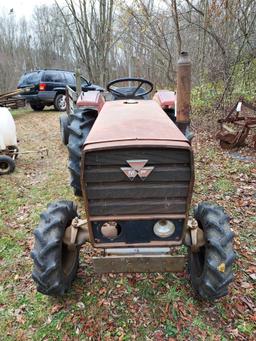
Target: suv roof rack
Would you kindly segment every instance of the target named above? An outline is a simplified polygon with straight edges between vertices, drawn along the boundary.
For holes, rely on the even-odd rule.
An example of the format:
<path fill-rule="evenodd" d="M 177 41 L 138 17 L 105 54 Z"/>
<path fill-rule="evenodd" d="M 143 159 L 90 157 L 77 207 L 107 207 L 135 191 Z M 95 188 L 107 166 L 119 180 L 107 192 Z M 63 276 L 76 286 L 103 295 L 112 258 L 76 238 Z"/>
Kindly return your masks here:
<path fill-rule="evenodd" d="M 55 68 L 41 68 L 43 69 L 38 69 L 27 71 L 23 74 L 26 74 L 34 72 L 47 71 L 61 71 L 65 72 L 76 73 L 73 71 L 67 70 Z"/>

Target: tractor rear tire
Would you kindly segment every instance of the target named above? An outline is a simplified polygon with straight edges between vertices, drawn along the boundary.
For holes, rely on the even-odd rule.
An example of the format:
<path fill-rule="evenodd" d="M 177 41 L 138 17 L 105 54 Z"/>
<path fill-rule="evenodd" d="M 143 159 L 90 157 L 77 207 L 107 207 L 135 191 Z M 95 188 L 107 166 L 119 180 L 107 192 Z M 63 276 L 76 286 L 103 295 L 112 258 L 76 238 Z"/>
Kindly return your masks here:
<path fill-rule="evenodd" d="M 59 118 L 60 125 L 60 129 L 61 139 L 63 144 L 66 145 L 68 144 L 69 134 L 69 127 L 68 129 L 69 122 L 69 118 L 67 114 L 65 113 L 66 114 L 61 114 Z"/>
<path fill-rule="evenodd" d="M 69 156 L 69 160 L 68 167 L 70 171 L 70 184 L 74 191 L 74 196 L 82 196 L 82 192 L 80 180 L 81 164 L 81 158 L 82 148 L 87 137 L 97 117 L 98 112 L 95 110 L 90 108 L 84 109 L 76 109 L 74 114 L 71 115 L 71 123 L 69 126 L 69 139 L 68 144 Z"/>
<path fill-rule="evenodd" d="M 193 252 L 190 248 L 189 253 L 189 270 L 192 286 L 197 294 L 203 299 L 212 301 L 228 294 L 228 286 L 233 280 L 232 266 L 235 259 L 235 255 L 232 243 L 234 235 L 229 226 L 229 218 L 224 212 L 223 208 L 209 203 L 203 202 L 198 205 L 194 210 L 194 216 L 197 221 L 200 228 L 204 231 L 205 245 L 199 248 L 198 252 Z"/>
<path fill-rule="evenodd" d="M 10 156 L 4 155 L 0 155 L 0 175 L 10 174 L 10 173 L 14 172 L 15 168 L 15 162 Z"/>
<path fill-rule="evenodd" d="M 32 277 L 37 284 L 37 290 L 45 295 L 56 296 L 62 295 L 70 288 L 71 284 L 75 277 L 78 268 L 79 258 L 79 247 L 75 247 L 71 250 L 63 243 L 63 239 L 66 229 L 77 215 L 77 209 L 73 202 L 64 200 L 49 204 L 47 210 L 42 213 L 40 217 L 41 218 L 38 227 L 34 230 L 35 242 L 34 248 L 30 254 L 34 262 Z"/>

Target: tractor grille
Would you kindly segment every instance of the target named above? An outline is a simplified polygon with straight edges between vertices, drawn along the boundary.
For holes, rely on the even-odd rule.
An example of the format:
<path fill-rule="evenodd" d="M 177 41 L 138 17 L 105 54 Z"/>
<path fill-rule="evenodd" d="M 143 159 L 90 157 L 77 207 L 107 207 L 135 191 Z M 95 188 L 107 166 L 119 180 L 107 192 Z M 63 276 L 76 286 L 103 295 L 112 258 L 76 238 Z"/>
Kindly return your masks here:
<path fill-rule="evenodd" d="M 88 201 L 89 215 L 94 216 L 138 215 L 143 214 L 178 214 L 185 213 L 191 175 L 190 161 L 190 151 L 185 149 L 179 149 L 136 148 L 132 149 L 114 150 L 96 151 L 85 153 L 85 171 L 84 173 L 85 189 Z M 154 169 L 144 181 L 138 176 L 132 181 L 127 177 L 121 169 L 121 167 L 130 167 L 125 160 L 148 160 L 146 167 L 154 166 Z"/>

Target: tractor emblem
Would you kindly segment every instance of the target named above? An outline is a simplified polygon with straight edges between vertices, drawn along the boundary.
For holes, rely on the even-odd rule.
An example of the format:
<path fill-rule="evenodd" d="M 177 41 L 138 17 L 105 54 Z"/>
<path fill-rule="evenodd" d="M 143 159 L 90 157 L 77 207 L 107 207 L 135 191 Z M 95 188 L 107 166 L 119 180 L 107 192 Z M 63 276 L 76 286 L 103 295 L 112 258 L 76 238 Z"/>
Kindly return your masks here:
<path fill-rule="evenodd" d="M 148 160 L 126 160 L 130 167 L 122 167 L 120 168 L 128 178 L 132 181 L 137 177 L 135 176 L 139 176 L 143 182 L 146 178 L 147 178 L 152 171 L 153 171 L 154 167 L 143 167 L 147 164 Z"/>

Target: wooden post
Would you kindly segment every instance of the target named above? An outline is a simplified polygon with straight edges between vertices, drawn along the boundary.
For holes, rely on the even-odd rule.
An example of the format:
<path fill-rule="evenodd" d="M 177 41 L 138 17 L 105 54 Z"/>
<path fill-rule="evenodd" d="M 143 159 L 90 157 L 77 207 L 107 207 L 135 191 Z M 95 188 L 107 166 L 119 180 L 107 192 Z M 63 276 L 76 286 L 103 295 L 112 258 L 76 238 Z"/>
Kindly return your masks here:
<path fill-rule="evenodd" d="M 81 85 L 81 73 L 80 68 L 77 68 L 76 71 L 76 93 L 79 95 L 80 94 L 82 90 Z"/>

